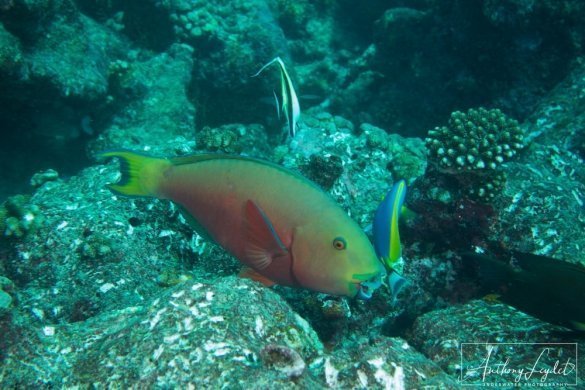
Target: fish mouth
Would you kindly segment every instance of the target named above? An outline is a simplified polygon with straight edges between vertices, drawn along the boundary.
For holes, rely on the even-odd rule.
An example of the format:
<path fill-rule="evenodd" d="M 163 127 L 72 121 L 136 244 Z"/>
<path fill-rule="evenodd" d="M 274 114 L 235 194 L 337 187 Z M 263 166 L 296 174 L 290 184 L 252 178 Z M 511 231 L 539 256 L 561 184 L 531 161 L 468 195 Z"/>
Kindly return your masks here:
<path fill-rule="evenodd" d="M 358 291 L 356 298 L 363 300 L 370 300 L 375 290 L 379 288 L 382 284 L 383 277 L 386 275 L 385 270 L 376 274 L 370 278 L 364 281 L 355 282 L 356 287 Z"/>

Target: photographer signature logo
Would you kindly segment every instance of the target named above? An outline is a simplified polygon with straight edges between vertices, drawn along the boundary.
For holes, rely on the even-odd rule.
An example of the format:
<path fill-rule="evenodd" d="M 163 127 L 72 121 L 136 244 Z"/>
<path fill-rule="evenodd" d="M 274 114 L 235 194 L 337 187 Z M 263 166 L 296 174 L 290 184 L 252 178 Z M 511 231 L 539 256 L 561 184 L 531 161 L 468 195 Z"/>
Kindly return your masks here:
<path fill-rule="evenodd" d="M 506 386 L 547 387 L 565 387 L 577 385 L 577 343 L 461 343 L 460 347 L 461 359 L 461 372 L 460 381 L 462 385 L 494 387 Z"/>

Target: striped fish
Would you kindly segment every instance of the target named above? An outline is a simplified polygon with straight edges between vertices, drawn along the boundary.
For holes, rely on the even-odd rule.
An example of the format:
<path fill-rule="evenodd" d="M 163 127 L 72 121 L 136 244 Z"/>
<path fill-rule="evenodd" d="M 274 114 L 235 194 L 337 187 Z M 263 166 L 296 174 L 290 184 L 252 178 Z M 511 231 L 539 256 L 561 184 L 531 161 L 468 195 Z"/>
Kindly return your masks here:
<path fill-rule="evenodd" d="M 300 116 L 300 108 L 299 101 L 297 96 L 291 79 L 283 62 L 280 57 L 276 57 L 265 65 L 255 74 L 251 77 L 256 77 L 268 67 L 274 63 L 279 65 L 281 76 L 281 101 L 280 110 L 279 109 L 279 105 L 278 98 L 275 93 L 275 98 L 277 102 L 277 110 L 280 118 L 280 112 L 284 112 L 287 122 L 289 133 L 291 137 L 294 137 Z"/>

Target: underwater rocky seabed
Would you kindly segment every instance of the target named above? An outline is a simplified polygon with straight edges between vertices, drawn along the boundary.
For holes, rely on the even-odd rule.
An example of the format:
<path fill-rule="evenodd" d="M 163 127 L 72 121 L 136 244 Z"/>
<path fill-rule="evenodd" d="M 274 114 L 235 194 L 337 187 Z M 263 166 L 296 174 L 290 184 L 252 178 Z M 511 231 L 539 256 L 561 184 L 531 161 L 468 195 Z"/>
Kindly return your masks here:
<path fill-rule="evenodd" d="M 275 388 L 367 387 L 458 388 L 460 342 L 567 342 L 558 329 L 503 304 L 481 299 L 473 280 L 463 274 L 459 254 L 471 244 L 496 251 L 504 248 L 547 255 L 585 265 L 585 166 L 585 64 L 579 59 L 584 7 L 573 1 L 484 1 L 478 9 L 459 1 L 374 2 L 345 21 L 351 2 L 234 1 L 211 6 L 199 1 L 167 1 L 121 2 L 4 0 L 0 4 L 0 85 L 12 95 L 2 95 L 2 113 L 3 137 L 14 151 L 4 149 L 2 194 L 24 193 L 22 177 L 37 172 L 43 163 L 24 160 L 23 156 L 45 155 L 52 164 L 33 177 L 34 193 L 8 197 L 0 209 L 0 377 L 1 387 L 76 386 L 209 386 Z M 410 186 L 406 203 L 419 215 L 403 227 L 404 274 L 412 283 L 395 302 L 384 287 L 367 303 L 281 287 L 270 289 L 237 276 L 239 263 L 195 234 L 174 205 L 162 200 L 117 198 L 105 186 L 117 179 L 118 163 L 94 160 L 99 151 L 120 147 L 163 155 L 183 155 L 204 150 L 262 157 L 296 170 L 325 188 L 365 230 L 391 182 L 404 177 Z M 427 130 L 447 125 L 450 112 L 482 105 L 497 107 L 520 121 L 526 146 L 497 169 L 507 177 L 492 200 L 472 199 L 460 186 L 484 185 L 481 178 L 439 172 L 421 137 Z M 248 77 L 276 54 L 283 56 L 300 92 L 320 97 L 319 104 L 303 103 L 302 123 L 294 140 L 281 138 L 273 109 L 262 102 L 279 79 Z M 500 56 L 478 64 L 476 50 Z M 481 73 L 494 65 L 510 79 Z M 520 361 L 531 361 L 533 350 L 518 349 Z M 431 37 L 439 36 L 451 45 L 437 44 Z M 461 21 L 480 17 L 475 27 Z M 418 52 L 418 44 L 435 48 Z M 398 83 L 393 75 L 405 73 Z M 550 20 L 565 21 L 556 27 Z"/>

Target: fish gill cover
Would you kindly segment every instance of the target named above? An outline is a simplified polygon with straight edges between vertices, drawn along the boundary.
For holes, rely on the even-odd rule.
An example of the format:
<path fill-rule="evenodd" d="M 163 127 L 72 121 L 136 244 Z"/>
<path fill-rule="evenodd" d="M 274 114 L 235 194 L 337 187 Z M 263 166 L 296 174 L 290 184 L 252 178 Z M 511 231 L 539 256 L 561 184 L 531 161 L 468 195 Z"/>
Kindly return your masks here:
<path fill-rule="evenodd" d="M 585 3 L 575 0 L 488 0 L 480 2 L 452 0 L 354 1 L 237 0 L 233 1 L 171 0 L 0 0 L 0 387 L 130 386 L 149 387 L 214 387 L 387 388 L 458 387 L 463 379 L 503 384 L 511 379 L 502 372 L 467 378 L 460 364 L 463 343 L 494 341 L 526 344 L 506 350 L 519 362 L 532 362 L 540 351 L 530 343 L 578 342 L 580 336 L 559 326 L 581 311 L 580 289 L 563 286 L 563 298 L 549 303 L 573 312 L 555 320 L 531 309 L 530 296 L 510 307 L 507 294 L 486 299 L 481 277 L 460 256 L 471 251 L 486 257 L 495 268 L 519 270 L 511 253 L 544 257 L 562 271 L 584 263 L 585 232 L 585 131 L 583 46 Z M 98 152 L 126 149 L 157 156 L 181 156 L 209 152 L 260 158 L 299 173 L 320 186 L 369 236 L 375 211 L 393 184 L 405 179 L 408 190 L 403 204 L 412 214 L 399 220 L 403 277 L 408 281 L 396 297 L 382 285 L 367 302 L 281 286 L 267 287 L 236 276 L 241 265 L 206 236 L 175 203 L 154 199 L 128 199 L 113 195 L 106 186 L 118 180 L 118 165 L 95 160 Z M 276 66 L 251 77 L 276 56 L 281 58 L 302 109 L 292 138 L 282 112 L 281 74 Z M 585 378 L 581 369 L 566 376 L 553 375 L 544 380 L 574 380 L 582 388 Z M 539 369 L 554 368 L 552 354 Z M 543 377 L 534 375 L 521 380 L 536 383 Z M 519 280 L 503 277 L 499 287 Z"/>

